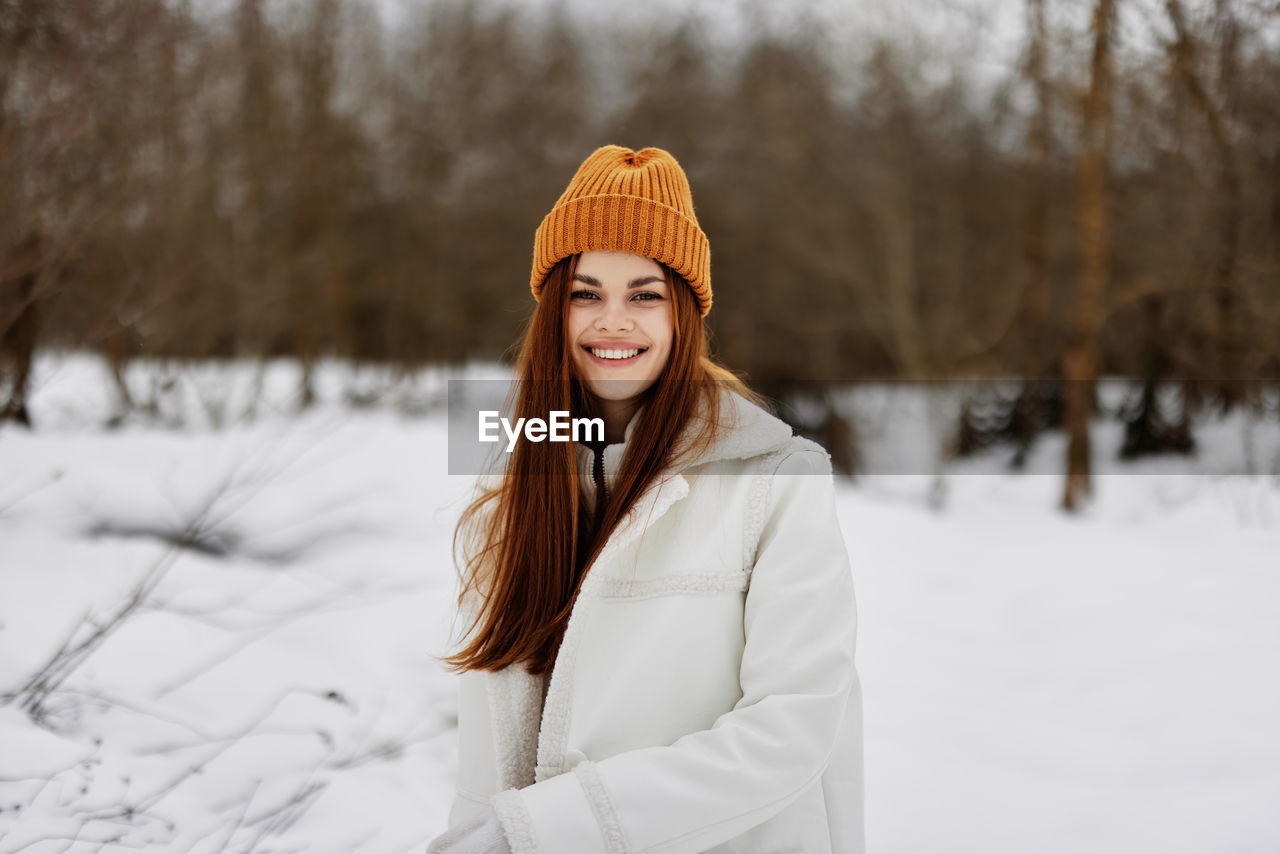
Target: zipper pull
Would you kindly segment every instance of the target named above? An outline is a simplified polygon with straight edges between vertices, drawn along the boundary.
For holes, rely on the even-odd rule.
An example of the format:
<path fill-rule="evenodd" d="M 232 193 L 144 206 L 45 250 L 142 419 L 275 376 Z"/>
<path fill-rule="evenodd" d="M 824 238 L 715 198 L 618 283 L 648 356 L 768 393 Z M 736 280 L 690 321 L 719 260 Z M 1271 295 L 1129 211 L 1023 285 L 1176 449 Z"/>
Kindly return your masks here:
<path fill-rule="evenodd" d="M 593 479 L 597 486 L 598 494 L 602 500 L 607 501 L 607 488 L 604 471 L 603 458 L 603 445 L 598 448 L 593 448 L 594 455 L 593 472 Z"/>

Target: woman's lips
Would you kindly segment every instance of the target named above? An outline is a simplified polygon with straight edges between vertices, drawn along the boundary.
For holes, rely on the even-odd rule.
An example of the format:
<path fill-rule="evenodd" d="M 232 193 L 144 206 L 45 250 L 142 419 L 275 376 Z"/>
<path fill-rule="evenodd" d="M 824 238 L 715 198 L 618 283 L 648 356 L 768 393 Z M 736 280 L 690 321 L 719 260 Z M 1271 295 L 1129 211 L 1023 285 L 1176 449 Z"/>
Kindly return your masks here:
<path fill-rule="evenodd" d="M 582 348 L 593 363 L 601 366 L 605 368 L 620 368 L 629 366 L 634 364 L 647 353 L 647 350 L 642 350 L 637 354 L 631 357 L 610 359 L 597 356 L 588 348 Z M 633 348 L 616 348 L 619 349 L 635 349 Z"/>

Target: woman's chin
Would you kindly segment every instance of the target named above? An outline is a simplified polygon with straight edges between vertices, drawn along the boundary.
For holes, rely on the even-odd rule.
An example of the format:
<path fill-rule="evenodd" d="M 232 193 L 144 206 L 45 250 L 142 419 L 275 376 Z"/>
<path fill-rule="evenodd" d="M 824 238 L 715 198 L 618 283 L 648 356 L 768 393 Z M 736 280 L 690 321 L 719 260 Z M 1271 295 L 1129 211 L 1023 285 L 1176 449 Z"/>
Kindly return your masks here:
<path fill-rule="evenodd" d="M 601 399 L 617 401 L 627 400 L 640 394 L 652 384 L 653 380 L 646 378 L 626 378 L 614 376 L 605 377 L 589 376 L 587 380 L 587 386 L 592 393 Z"/>

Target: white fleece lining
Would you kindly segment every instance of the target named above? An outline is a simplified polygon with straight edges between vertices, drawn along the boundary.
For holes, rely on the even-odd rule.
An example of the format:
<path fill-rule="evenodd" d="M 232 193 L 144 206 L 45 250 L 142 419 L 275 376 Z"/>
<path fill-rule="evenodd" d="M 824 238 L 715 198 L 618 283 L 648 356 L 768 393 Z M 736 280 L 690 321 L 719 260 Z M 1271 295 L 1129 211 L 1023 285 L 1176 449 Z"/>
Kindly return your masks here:
<path fill-rule="evenodd" d="M 744 513 L 743 552 L 742 557 L 744 572 L 748 579 L 755 564 L 759 541 L 767 518 L 769 497 L 773 478 L 777 468 L 781 463 L 780 457 L 789 454 L 790 449 L 781 449 L 765 456 L 761 461 L 759 473 L 754 475 L 748 491 Z"/>
<path fill-rule="evenodd" d="M 495 750 L 500 778 L 499 786 L 503 788 L 521 788 L 534 782 L 532 758 L 536 750 L 539 705 L 541 701 L 542 677 L 530 675 L 523 665 L 514 665 L 490 674 L 488 696 Z"/>
<path fill-rule="evenodd" d="M 615 578 L 602 578 L 596 594 L 601 598 L 645 599 L 668 595 L 707 593 L 740 592 L 747 589 L 748 575 L 743 572 L 724 573 L 691 573 L 637 581 Z"/>
<path fill-rule="evenodd" d="M 588 802 L 604 837 L 606 854 L 627 854 L 631 850 L 625 839 L 618 816 L 610 801 L 607 791 L 594 764 L 588 760 L 576 764 L 573 770 L 584 790 Z"/>
<path fill-rule="evenodd" d="M 532 821 L 517 789 L 508 789 L 494 796 L 491 802 L 513 854 L 542 854 L 533 827 Z"/>

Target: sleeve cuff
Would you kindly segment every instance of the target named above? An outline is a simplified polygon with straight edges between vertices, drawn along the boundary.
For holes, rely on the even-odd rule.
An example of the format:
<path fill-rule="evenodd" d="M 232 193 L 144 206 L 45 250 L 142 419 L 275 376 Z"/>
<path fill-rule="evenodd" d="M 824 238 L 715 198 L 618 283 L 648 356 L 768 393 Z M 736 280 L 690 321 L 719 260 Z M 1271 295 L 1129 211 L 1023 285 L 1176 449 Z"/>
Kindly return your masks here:
<path fill-rule="evenodd" d="M 508 789 L 494 796 L 492 803 L 514 854 L 552 854 L 569 851 L 579 854 L 612 854 L 618 847 L 608 845 L 594 808 L 584 789 L 579 773 L 565 773 L 522 789 Z"/>

